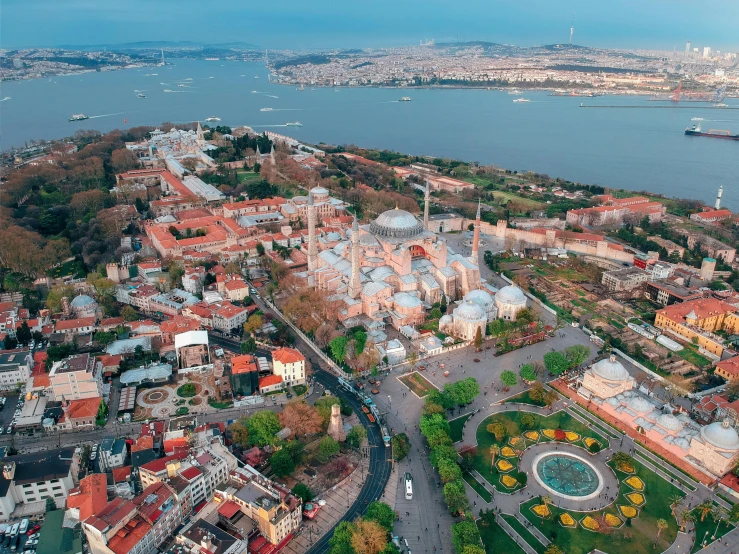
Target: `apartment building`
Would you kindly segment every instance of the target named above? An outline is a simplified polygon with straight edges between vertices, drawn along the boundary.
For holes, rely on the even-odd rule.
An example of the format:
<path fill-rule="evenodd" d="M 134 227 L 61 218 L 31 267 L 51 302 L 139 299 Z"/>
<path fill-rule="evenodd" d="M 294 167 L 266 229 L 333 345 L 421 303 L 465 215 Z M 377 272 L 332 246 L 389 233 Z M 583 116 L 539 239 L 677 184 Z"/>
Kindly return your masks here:
<path fill-rule="evenodd" d="M 29 379 L 33 365 L 33 358 L 28 348 L 22 348 L 18 349 L 0 351 L 0 390 L 14 390 L 21 384 L 25 384 Z"/>
<path fill-rule="evenodd" d="M 54 363 L 49 373 L 51 400 L 66 401 L 85 399 L 103 396 L 102 380 L 102 365 L 92 354 L 79 354 Z"/>
<path fill-rule="evenodd" d="M 629 267 L 627 268 L 604 272 L 602 276 L 602 283 L 609 291 L 618 292 L 631 290 L 638 287 L 650 278 L 650 274 L 636 267 Z"/>

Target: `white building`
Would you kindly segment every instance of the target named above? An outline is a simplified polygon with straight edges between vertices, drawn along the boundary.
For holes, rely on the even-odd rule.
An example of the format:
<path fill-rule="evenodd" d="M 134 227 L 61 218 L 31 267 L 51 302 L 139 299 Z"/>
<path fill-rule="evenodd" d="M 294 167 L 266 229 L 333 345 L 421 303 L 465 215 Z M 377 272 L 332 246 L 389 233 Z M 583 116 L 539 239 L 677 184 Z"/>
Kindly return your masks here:
<path fill-rule="evenodd" d="M 16 389 L 19 385 L 28 382 L 33 365 L 33 359 L 29 350 L 25 348 L 23 349 L 9 350 L 0 352 L 0 390 L 11 390 Z"/>
<path fill-rule="evenodd" d="M 387 357 L 387 364 L 392 365 L 402 363 L 406 358 L 407 352 L 400 340 L 394 339 L 387 342 L 386 346 L 377 345 L 377 349 L 380 354 L 381 359 Z"/>
<path fill-rule="evenodd" d="M 305 384 L 306 370 L 306 361 L 304 356 L 297 350 L 290 348 L 281 348 L 272 352 L 273 366 L 273 373 L 278 376 L 282 377 L 283 381 L 286 385 L 290 385 Z"/>
<path fill-rule="evenodd" d="M 520 288 L 514 284 L 501 288 L 495 295 L 495 303 L 497 310 L 497 317 L 506 320 L 515 321 L 518 312 L 527 307 L 527 300 L 526 296 Z"/>
<path fill-rule="evenodd" d="M 442 317 L 439 322 L 439 330 L 452 335 L 458 338 L 469 341 L 474 340 L 479 329 L 481 338 L 485 336 L 488 319 L 484 309 L 471 300 L 464 300 L 454 309 L 451 316 L 447 314 Z"/>
<path fill-rule="evenodd" d="M 72 356 L 58 362 L 54 363 L 49 373 L 50 386 L 52 399 L 58 401 L 69 401 L 99 397 L 103 397 L 102 376 L 102 364 L 89 354 L 81 354 Z"/>

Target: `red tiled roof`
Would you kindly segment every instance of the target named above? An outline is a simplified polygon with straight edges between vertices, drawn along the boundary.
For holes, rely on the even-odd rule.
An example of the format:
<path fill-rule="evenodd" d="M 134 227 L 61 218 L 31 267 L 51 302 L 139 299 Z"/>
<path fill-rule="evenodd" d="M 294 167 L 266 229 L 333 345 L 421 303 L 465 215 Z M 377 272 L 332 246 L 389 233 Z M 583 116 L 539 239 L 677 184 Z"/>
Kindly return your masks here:
<path fill-rule="evenodd" d="M 157 473 L 166 469 L 167 463 L 174 461 L 180 461 L 188 456 L 186 452 L 180 452 L 172 455 L 149 462 L 139 467 L 153 473 Z"/>
<path fill-rule="evenodd" d="M 701 298 L 671 305 L 657 311 L 657 314 L 665 317 L 677 323 L 684 323 L 687 315 L 693 310 L 697 316 L 701 320 L 721 314 L 738 311 L 735 307 L 730 304 L 714 298 Z"/>
<path fill-rule="evenodd" d="M 105 474 L 99 473 L 91 474 L 81 480 L 78 488 L 71 492 L 67 498 L 67 509 L 75 508 L 79 508 L 80 512 L 80 521 L 84 521 L 91 516 L 98 513 L 103 510 L 107 503 L 107 480 Z"/>
<path fill-rule="evenodd" d="M 305 361 L 305 358 L 302 353 L 295 349 L 282 347 L 272 352 L 272 356 L 273 360 L 284 364 Z"/>
<path fill-rule="evenodd" d="M 232 371 L 233 375 L 247 373 L 254 371 L 258 371 L 258 366 L 257 366 L 255 357 L 250 355 L 238 355 L 240 356 L 235 356 L 231 359 Z"/>
<path fill-rule="evenodd" d="M 81 318 L 77 319 L 61 320 L 56 322 L 56 331 L 75 329 L 85 327 L 91 327 L 95 325 L 95 318 Z"/>
<path fill-rule="evenodd" d="M 720 369 L 727 373 L 730 377 L 732 379 L 739 377 L 739 356 L 735 356 L 729 359 L 716 363 L 716 369 Z"/>
<path fill-rule="evenodd" d="M 112 468 L 112 474 L 114 483 L 119 483 L 128 481 L 131 475 L 131 465 L 118 468 Z"/>
<path fill-rule="evenodd" d="M 222 515 L 228 519 L 232 518 L 236 514 L 240 511 L 240 506 L 234 502 L 229 500 L 219 507 L 218 512 L 221 516 Z"/>
<path fill-rule="evenodd" d="M 102 401 L 102 397 L 95 397 L 93 398 L 74 400 L 70 402 L 67 416 L 71 419 L 79 419 L 95 417 L 97 415 L 100 404 Z"/>
<path fill-rule="evenodd" d="M 164 452 L 168 454 L 174 452 L 178 448 L 187 447 L 189 444 L 187 437 L 176 437 L 178 438 L 164 439 L 163 444 Z"/>
<path fill-rule="evenodd" d="M 283 382 L 283 378 L 278 375 L 270 375 L 259 378 L 259 389 L 266 387 L 273 386 Z"/>
<path fill-rule="evenodd" d="M 137 452 L 143 450 L 153 449 L 154 445 L 154 440 L 153 436 L 149 435 L 145 435 L 137 438 L 135 442 L 131 446 L 131 452 Z"/>
<path fill-rule="evenodd" d="M 186 469 L 180 473 L 181 476 L 189 481 L 191 481 L 201 475 L 201 470 L 194 466 L 193 466 Z"/>

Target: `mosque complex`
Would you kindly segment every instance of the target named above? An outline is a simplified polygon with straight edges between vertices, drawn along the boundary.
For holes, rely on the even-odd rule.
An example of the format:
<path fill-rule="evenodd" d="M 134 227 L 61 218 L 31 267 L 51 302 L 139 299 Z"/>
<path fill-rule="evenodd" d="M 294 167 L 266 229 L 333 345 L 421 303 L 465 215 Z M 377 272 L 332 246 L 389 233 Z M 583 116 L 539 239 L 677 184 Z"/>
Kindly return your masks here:
<path fill-rule="evenodd" d="M 382 331 L 388 323 L 394 328 L 414 327 L 424 323 L 427 310 L 444 299 L 449 302 L 457 301 L 457 306 L 440 320 L 440 330 L 463 340 L 473 340 L 478 329 L 485 335 L 487 323 L 499 316 L 514 321 L 518 311 L 526 307 L 526 296 L 515 284 L 498 290 L 481 278 L 478 262 L 480 238 L 480 211 L 478 206 L 470 257 L 452 251 L 445 239 L 429 229 L 429 187 L 427 183 L 423 222 L 407 211 L 397 208 L 385 211 L 370 223 L 361 225 L 355 217 L 347 240 L 340 241 L 332 247 L 319 251 L 316 235 L 316 212 L 313 191 L 308 194 L 308 271 L 302 274 L 309 284 L 331 293 L 331 299 L 339 302 L 339 319 L 346 328 L 360 325 L 371 331 Z"/>

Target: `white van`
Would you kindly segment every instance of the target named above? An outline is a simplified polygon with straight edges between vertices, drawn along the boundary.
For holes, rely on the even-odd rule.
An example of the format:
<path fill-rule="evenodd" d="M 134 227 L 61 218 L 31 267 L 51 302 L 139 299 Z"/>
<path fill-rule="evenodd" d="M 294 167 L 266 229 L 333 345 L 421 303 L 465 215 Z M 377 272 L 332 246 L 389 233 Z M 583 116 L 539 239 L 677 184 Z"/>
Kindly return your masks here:
<path fill-rule="evenodd" d="M 412 482 L 412 477 L 410 473 L 406 471 L 405 476 L 405 499 L 410 501 L 413 497 Z"/>
<path fill-rule="evenodd" d="M 20 534 L 26 533 L 27 529 L 28 529 L 29 521 L 26 517 L 21 522 L 20 524 L 19 531 Z"/>
<path fill-rule="evenodd" d="M 16 523 L 12 526 L 11 531 L 11 536 L 17 536 L 19 532 L 20 523 Z"/>

